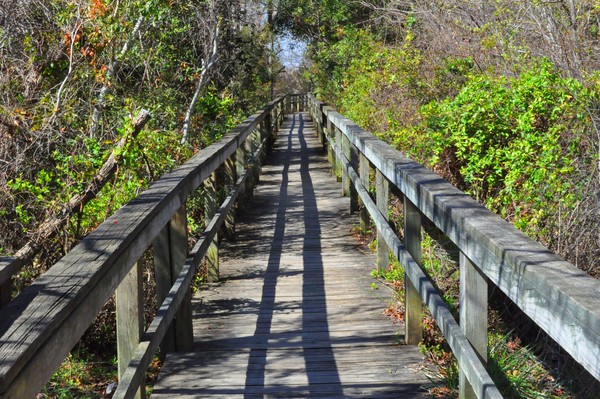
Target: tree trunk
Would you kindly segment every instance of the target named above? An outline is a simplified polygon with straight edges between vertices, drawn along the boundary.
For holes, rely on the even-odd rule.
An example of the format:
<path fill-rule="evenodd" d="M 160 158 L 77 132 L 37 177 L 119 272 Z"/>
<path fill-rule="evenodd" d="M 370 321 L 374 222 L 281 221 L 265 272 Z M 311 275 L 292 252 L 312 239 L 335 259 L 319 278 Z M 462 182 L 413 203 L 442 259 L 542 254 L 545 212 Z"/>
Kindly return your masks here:
<path fill-rule="evenodd" d="M 67 221 L 72 214 L 80 212 L 89 201 L 96 197 L 97 194 L 111 178 L 114 174 L 121 159 L 119 150 L 125 147 L 129 139 L 129 135 L 133 139 L 137 136 L 151 117 L 148 111 L 142 109 L 134 121 L 134 126 L 131 135 L 125 134 L 121 139 L 109 157 L 83 192 L 72 197 L 57 214 L 52 215 L 40 224 L 38 228 L 29 241 L 14 254 L 14 257 L 23 259 L 23 264 L 31 261 L 42 248 L 45 242 L 59 232 L 61 228 Z"/>

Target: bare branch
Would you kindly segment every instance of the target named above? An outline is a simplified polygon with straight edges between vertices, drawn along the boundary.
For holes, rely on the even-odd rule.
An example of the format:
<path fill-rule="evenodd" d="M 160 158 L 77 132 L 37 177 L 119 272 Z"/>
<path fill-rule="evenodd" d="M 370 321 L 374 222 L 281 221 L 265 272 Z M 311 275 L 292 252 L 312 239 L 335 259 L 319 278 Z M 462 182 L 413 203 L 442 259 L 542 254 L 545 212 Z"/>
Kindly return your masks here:
<path fill-rule="evenodd" d="M 200 76 L 198 80 L 194 94 L 186 112 L 181 133 L 182 134 L 181 143 L 184 144 L 188 142 L 189 131 L 191 118 L 193 114 L 195 106 L 202 88 L 206 85 L 208 81 L 207 77 L 209 72 L 215 64 L 217 59 L 219 38 L 219 23 L 217 23 L 213 36 L 212 49 L 208 59 L 202 61 Z"/>

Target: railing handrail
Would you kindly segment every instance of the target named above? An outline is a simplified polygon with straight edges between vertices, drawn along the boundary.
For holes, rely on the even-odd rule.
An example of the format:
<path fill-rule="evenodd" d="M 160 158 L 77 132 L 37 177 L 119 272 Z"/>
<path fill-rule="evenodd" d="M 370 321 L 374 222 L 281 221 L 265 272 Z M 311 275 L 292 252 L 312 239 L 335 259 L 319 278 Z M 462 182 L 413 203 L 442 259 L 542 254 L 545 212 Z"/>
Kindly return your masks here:
<path fill-rule="evenodd" d="M 103 306 L 148 247 L 185 203 L 188 196 L 241 148 L 261 124 L 268 123 L 267 129 L 277 128 L 283 117 L 285 97 L 281 97 L 245 120 L 220 140 L 202 150 L 183 165 L 162 177 L 141 194 L 113 214 L 14 300 L 0 310 L 0 397 L 5 399 L 33 397 L 43 386 L 90 325 Z"/>
<path fill-rule="evenodd" d="M 332 138 L 337 131 L 351 143 L 352 149 L 363 156 L 426 217 L 451 240 L 484 277 L 500 288 L 513 302 L 577 361 L 596 378 L 600 378 L 600 282 L 528 237 L 513 226 L 420 164 L 413 161 L 336 111 L 309 94 L 309 105 L 318 127 Z M 342 151 L 343 161 L 353 165 L 347 151 Z M 340 140 L 331 139 L 336 143 Z"/>

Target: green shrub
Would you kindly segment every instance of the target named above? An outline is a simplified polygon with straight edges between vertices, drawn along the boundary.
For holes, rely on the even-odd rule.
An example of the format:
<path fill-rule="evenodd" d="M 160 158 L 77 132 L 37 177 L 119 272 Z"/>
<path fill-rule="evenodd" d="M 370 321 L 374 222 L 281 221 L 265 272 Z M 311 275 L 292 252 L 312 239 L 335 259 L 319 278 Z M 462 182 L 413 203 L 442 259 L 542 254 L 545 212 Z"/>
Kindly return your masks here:
<path fill-rule="evenodd" d="M 561 207 L 571 208 L 577 200 L 574 177 L 574 164 L 579 148 L 579 136 L 573 127 L 583 121 L 585 107 L 580 100 L 583 87 L 577 80 L 561 78 L 548 61 L 543 60 L 516 78 L 477 76 L 473 77 L 456 97 L 439 102 L 435 101 L 421 108 L 427 140 L 431 143 L 430 165 L 491 209 L 512 221 L 520 228 L 536 236 L 544 236 L 551 217 Z"/>

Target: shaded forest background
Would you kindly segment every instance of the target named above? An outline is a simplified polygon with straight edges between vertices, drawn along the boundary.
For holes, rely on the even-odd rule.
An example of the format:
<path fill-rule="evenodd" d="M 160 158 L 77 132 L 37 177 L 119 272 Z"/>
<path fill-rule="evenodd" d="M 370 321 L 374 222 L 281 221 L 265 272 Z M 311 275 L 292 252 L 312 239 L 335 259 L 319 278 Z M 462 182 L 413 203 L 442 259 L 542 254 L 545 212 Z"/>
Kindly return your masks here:
<path fill-rule="evenodd" d="M 600 3 L 593 0 L 402 1 L 398 0 L 265 0 L 261 1 L 189 0 L 4 0 L 0 6 L 0 254 L 21 254 L 31 261 L 15 280 L 15 294 L 51 265 L 108 216 L 147 187 L 153 181 L 223 135 L 247 114 L 282 93 L 312 91 L 364 127 L 434 170 L 521 229 L 595 277 L 600 277 Z M 291 45 L 307 48 L 298 67 L 285 64 L 282 60 Z M 136 130 L 135 117 L 144 108 L 152 117 L 142 130 Z M 99 185 L 98 175 L 112 156 L 116 166 Z M 96 183 L 97 192 L 83 202 L 72 201 Z M 450 267 L 440 254 L 429 263 L 441 269 Z M 455 286 L 439 283 L 452 299 Z M 550 384 L 548 398 L 564 388 Z M 43 222 L 53 218 L 60 222 L 50 227 Z M 190 220 L 191 229 L 202 227 Z"/>

